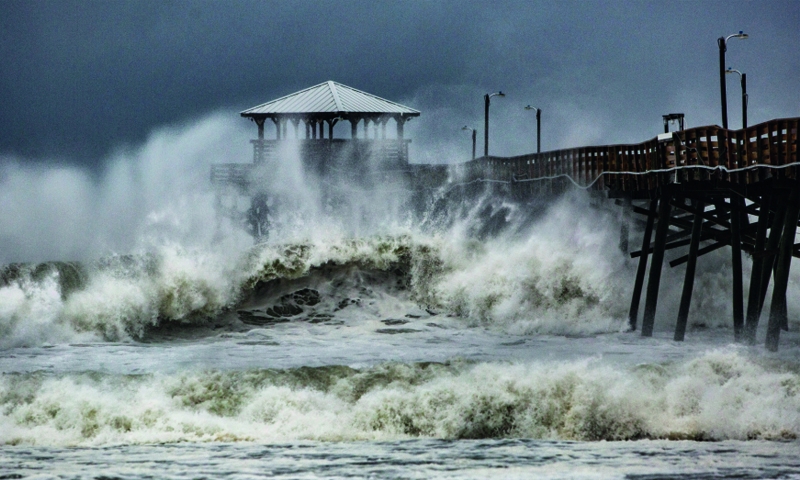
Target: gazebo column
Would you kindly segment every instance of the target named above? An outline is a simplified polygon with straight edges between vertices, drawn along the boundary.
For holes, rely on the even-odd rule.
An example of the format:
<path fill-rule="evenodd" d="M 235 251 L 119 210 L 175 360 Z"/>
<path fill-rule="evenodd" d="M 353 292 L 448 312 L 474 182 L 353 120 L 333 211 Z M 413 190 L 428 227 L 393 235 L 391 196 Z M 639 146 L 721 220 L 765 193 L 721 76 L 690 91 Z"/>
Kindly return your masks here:
<path fill-rule="evenodd" d="M 318 120 L 319 126 L 319 137 L 320 139 L 324 139 L 325 138 L 324 125 L 325 121 L 323 120 Z"/>
<path fill-rule="evenodd" d="M 288 123 L 288 119 L 284 119 L 281 121 L 282 127 L 282 139 L 286 139 L 288 137 L 287 132 Z"/>
<path fill-rule="evenodd" d="M 311 138 L 310 133 L 310 126 L 308 121 L 306 120 L 304 120 L 305 128 L 305 137 L 306 139 L 310 139 Z"/>
<path fill-rule="evenodd" d="M 260 140 L 264 140 L 264 126 L 266 118 L 262 117 L 258 118 L 253 119 L 257 125 L 258 129 L 258 139 Z"/>
<path fill-rule="evenodd" d="M 265 156 L 264 151 L 265 147 L 264 136 L 264 125 L 267 117 L 257 117 L 251 119 L 257 124 L 258 130 L 258 140 L 253 142 L 254 153 L 253 158 L 253 162 L 256 164 L 260 164 L 265 162 Z"/>
<path fill-rule="evenodd" d="M 338 121 L 338 118 L 333 118 L 335 119 L 327 120 L 329 128 L 329 137 L 328 135 L 329 140 L 333 140 L 333 130 L 335 125 Z"/>
<path fill-rule="evenodd" d="M 397 130 L 397 139 L 401 141 L 404 137 L 404 125 L 406 120 L 401 116 L 396 116 L 395 118 Z"/>
<path fill-rule="evenodd" d="M 364 139 L 369 139 L 369 133 L 368 129 L 370 121 L 371 120 L 367 117 L 365 117 L 364 120 Z"/>
<path fill-rule="evenodd" d="M 299 139 L 299 134 L 298 130 L 300 119 L 298 118 L 294 118 L 290 120 L 293 125 L 294 129 L 294 137 L 295 139 Z"/>
<path fill-rule="evenodd" d="M 386 125 L 388 121 L 388 117 L 385 117 L 381 119 L 381 138 L 385 140 L 386 138 Z"/>
<path fill-rule="evenodd" d="M 351 139 L 356 139 L 358 135 L 357 134 L 357 128 L 359 120 L 357 119 L 351 119 L 353 118 L 349 119 L 351 126 Z"/>
<path fill-rule="evenodd" d="M 281 130 L 280 121 L 278 118 L 274 117 L 273 116 L 272 120 L 275 125 L 276 129 L 276 140 L 280 140 L 281 138 Z"/>

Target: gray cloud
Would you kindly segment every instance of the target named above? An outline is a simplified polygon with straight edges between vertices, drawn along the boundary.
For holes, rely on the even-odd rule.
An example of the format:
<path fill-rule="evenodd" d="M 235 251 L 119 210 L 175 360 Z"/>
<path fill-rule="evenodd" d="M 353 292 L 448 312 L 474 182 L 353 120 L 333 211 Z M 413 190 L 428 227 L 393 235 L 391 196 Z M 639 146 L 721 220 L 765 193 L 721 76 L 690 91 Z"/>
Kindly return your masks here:
<path fill-rule="evenodd" d="M 797 114 L 800 109 L 800 62 L 796 47 L 800 38 L 800 5 L 795 2 L 627 2 L 307 1 L 161 2 L 7 1 L 0 4 L 0 89 L 4 103 L 0 111 L 0 152 L 40 161 L 54 159 L 95 168 L 119 146 L 139 144 L 153 129 L 222 109 L 236 111 L 329 79 L 411 105 L 424 113 L 413 125 L 416 152 L 446 150 L 445 146 L 469 144 L 460 127 L 466 123 L 482 127 L 482 93 L 503 89 L 509 96 L 492 104 L 493 153 L 516 154 L 531 151 L 531 118 L 521 107 L 531 102 L 544 110 L 543 142 L 546 149 L 574 146 L 573 142 L 609 143 L 642 141 L 658 132 L 661 113 L 684 111 L 690 125 L 719 123 L 716 37 L 743 29 L 750 33 L 751 39 L 729 46 L 729 65 L 747 72 L 751 123 Z M 732 80 L 729 84 L 730 124 L 739 123 L 738 84 Z"/>

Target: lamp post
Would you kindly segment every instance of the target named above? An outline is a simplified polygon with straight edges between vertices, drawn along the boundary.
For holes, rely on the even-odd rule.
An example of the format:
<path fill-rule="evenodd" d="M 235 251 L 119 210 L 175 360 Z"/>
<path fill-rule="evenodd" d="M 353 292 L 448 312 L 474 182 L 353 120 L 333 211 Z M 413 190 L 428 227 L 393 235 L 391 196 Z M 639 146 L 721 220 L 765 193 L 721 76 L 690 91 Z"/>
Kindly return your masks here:
<path fill-rule="evenodd" d="M 534 107 L 530 105 L 526 105 L 525 110 L 535 110 L 536 112 L 537 148 L 537 153 L 541 153 L 541 109 Z"/>
<path fill-rule="evenodd" d="M 726 75 L 727 74 L 737 73 L 740 77 L 740 81 L 742 93 L 742 121 L 743 129 L 746 129 L 748 125 L 747 120 L 747 114 L 748 100 L 749 100 L 746 89 L 746 73 L 743 73 L 738 70 L 729 67 L 726 71 Z"/>
<path fill-rule="evenodd" d="M 725 55 L 727 48 L 727 41 L 731 38 L 747 39 L 748 35 L 739 30 L 739 33 L 729 35 L 726 37 L 718 37 L 719 56 L 721 99 L 722 118 L 723 128 L 728 129 L 727 114 L 726 82 L 725 71 Z"/>
<path fill-rule="evenodd" d="M 476 129 L 474 129 L 465 125 L 462 129 L 463 130 L 467 131 L 471 131 L 472 143 L 472 159 L 474 160 L 476 156 Z"/>
<path fill-rule="evenodd" d="M 489 146 L 489 112 L 490 98 L 496 96 L 503 97 L 506 95 L 501 91 L 497 91 L 499 92 L 484 95 L 485 103 L 485 120 L 484 143 L 484 156 L 488 156 Z"/>

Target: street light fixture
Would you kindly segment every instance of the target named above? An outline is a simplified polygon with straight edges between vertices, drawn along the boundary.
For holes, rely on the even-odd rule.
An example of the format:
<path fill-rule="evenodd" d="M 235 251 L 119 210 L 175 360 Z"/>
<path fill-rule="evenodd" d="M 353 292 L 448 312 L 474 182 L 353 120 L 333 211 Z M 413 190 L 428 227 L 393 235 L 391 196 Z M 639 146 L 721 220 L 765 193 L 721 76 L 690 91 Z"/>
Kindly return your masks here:
<path fill-rule="evenodd" d="M 537 153 L 541 153 L 541 128 L 540 130 L 541 122 L 541 109 L 534 107 L 530 105 L 524 106 L 525 110 L 535 110 L 536 112 L 537 148 Z"/>
<path fill-rule="evenodd" d="M 471 131 L 472 143 L 472 159 L 474 160 L 476 156 L 476 129 L 474 129 L 465 125 L 462 129 L 463 130 L 467 131 Z"/>
<path fill-rule="evenodd" d="M 746 89 L 746 73 L 743 73 L 738 70 L 729 67 L 726 71 L 726 75 L 727 74 L 737 73 L 740 77 L 740 81 L 742 93 L 742 121 L 743 129 L 746 129 L 748 125 L 747 120 L 747 110 L 749 97 L 748 97 Z"/>
<path fill-rule="evenodd" d="M 727 41 L 732 38 L 746 39 L 749 38 L 748 34 L 743 33 L 743 31 L 739 31 L 739 33 L 729 35 L 726 37 L 718 37 L 720 76 L 721 100 L 722 118 L 723 128 L 728 129 L 727 114 L 726 80 L 725 73 L 725 55 L 727 48 Z"/>
<path fill-rule="evenodd" d="M 484 143 L 484 156 L 488 156 L 489 146 L 489 112 L 490 98 L 496 96 L 503 97 L 506 95 L 501 91 L 497 91 L 499 92 L 484 95 L 485 103 L 485 120 Z"/>

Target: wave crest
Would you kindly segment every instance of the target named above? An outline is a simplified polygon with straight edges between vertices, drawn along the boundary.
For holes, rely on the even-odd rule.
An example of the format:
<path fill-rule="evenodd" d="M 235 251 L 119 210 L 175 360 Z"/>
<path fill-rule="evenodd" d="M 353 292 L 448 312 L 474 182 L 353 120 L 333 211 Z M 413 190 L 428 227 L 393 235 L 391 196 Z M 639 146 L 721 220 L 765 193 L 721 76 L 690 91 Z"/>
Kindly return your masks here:
<path fill-rule="evenodd" d="M 800 433 L 800 377 L 796 373 L 777 370 L 730 349 L 709 352 L 692 360 L 672 365 L 644 365 L 630 369 L 591 361 L 560 363 L 508 364 L 504 363 L 390 364 L 361 369 L 340 366 L 236 372 L 188 372 L 172 375 L 117 376 L 97 374 L 76 374 L 56 378 L 38 374 L 5 375 L 0 381 L 0 444 L 89 445 L 189 441 L 385 440 L 424 437 L 452 439 L 513 437 L 578 440 L 686 439 L 702 440 L 795 439 Z"/>

